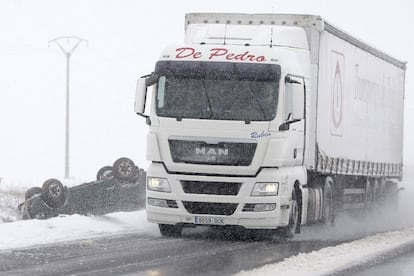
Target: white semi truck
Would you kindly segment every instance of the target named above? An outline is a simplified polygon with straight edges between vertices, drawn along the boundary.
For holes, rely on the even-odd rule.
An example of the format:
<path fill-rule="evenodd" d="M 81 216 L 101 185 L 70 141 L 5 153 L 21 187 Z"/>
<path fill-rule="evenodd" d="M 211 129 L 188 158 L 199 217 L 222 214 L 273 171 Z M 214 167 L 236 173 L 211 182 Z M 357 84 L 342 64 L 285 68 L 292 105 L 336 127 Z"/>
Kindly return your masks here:
<path fill-rule="evenodd" d="M 370 209 L 386 201 L 397 202 L 398 181 L 402 178 L 403 154 L 403 113 L 406 64 L 365 43 L 332 25 L 319 16 L 283 14 L 238 14 L 194 13 L 185 16 L 185 40 L 183 44 L 166 47 L 156 64 L 154 72 L 138 80 L 134 112 L 145 117 L 150 130 L 147 136 L 147 159 L 151 161 L 147 174 L 147 220 L 158 224 L 163 235 L 180 235 L 182 227 L 200 225 L 226 225 L 239 226 L 249 229 L 274 229 L 287 236 L 300 232 L 300 225 L 319 222 L 332 224 L 338 211 L 350 209 Z M 147 87 L 152 87 L 152 97 L 147 101 Z M 146 101 L 151 110 L 146 112 Z"/>

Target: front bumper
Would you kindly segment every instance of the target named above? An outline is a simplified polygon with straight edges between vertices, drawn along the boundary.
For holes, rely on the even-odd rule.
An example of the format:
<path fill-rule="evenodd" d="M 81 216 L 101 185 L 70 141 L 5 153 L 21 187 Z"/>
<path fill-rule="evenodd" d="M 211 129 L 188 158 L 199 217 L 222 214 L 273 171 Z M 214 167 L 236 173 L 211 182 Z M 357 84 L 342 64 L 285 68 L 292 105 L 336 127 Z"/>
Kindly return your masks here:
<path fill-rule="evenodd" d="M 274 168 L 270 168 L 262 169 L 258 175 L 254 177 L 235 177 L 198 175 L 168 174 L 162 164 L 158 163 L 152 163 L 147 173 L 147 177 L 158 177 L 168 179 L 171 189 L 171 193 L 147 190 L 147 199 L 146 204 L 147 218 L 149 222 L 164 224 L 182 224 L 235 225 L 244 227 L 248 229 L 275 229 L 288 224 L 290 200 L 290 196 L 284 196 L 286 188 L 283 183 L 281 170 Z M 237 183 L 241 183 L 239 191 L 236 195 L 221 195 L 185 193 L 181 181 L 224 182 Z M 279 182 L 279 192 L 277 196 L 257 196 L 253 197 L 250 195 L 254 185 L 256 182 Z M 194 203 L 208 206 L 218 204 L 237 206 L 231 214 L 223 215 L 204 210 L 200 213 L 194 210 L 188 209 L 188 203 Z M 274 210 L 268 211 L 253 211 L 246 207 L 254 204 L 275 204 Z M 168 207 L 162 207 L 150 205 L 148 199 L 157 199 L 165 200 L 172 204 Z"/>

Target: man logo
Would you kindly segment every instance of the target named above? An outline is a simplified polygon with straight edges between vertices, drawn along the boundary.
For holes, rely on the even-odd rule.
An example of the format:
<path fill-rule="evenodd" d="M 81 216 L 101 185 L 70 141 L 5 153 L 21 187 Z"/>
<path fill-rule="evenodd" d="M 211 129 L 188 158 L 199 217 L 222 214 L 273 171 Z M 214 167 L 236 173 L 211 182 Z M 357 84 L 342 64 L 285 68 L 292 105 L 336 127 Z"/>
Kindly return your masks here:
<path fill-rule="evenodd" d="M 196 147 L 195 150 L 196 155 L 200 155 L 215 156 L 228 156 L 229 154 L 229 153 L 228 149 L 224 149 L 220 148 L 216 149 L 217 148 L 208 148 L 204 147 L 200 148 Z"/>

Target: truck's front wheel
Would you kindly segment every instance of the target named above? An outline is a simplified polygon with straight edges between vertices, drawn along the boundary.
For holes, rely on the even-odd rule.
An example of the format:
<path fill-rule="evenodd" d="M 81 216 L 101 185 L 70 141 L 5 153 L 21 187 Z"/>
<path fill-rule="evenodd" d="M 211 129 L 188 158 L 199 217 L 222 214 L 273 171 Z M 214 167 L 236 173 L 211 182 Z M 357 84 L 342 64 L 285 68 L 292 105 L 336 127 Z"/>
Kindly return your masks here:
<path fill-rule="evenodd" d="M 171 237 L 177 237 L 181 236 L 182 228 L 182 227 L 174 225 L 164 224 L 159 224 L 159 229 L 162 236 Z"/>
<path fill-rule="evenodd" d="M 281 237 L 286 238 L 293 238 L 296 232 L 296 228 L 298 227 L 299 219 L 299 209 L 297 203 L 296 194 L 297 193 L 293 192 L 291 206 L 290 205 L 291 210 L 289 218 L 289 222 L 287 226 L 279 229 L 279 233 Z"/>

